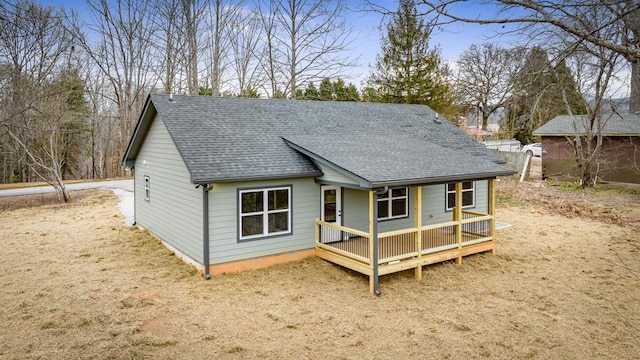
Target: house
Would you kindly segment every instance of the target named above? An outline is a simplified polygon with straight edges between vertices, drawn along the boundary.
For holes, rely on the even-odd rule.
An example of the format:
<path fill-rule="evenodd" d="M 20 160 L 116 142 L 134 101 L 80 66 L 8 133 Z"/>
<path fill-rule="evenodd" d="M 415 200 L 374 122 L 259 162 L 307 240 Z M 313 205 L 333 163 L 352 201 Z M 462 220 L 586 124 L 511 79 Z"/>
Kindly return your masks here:
<path fill-rule="evenodd" d="M 497 176 L 513 174 L 494 154 L 426 106 L 348 102 L 329 102 L 158 95 L 153 94 L 148 97 L 123 159 L 126 166 L 134 170 L 135 186 L 135 221 L 157 237 L 178 255 L 204 272 L 205 276 L 267 265 L 314 255 L 369 276 L 371 293 L 379 293 L 378 277 L 385 274 L 413 268 L 420 278 L 423 265 L 455 259 L 459 262 L 466 255 L 494 250 L 494 182 Z"/>
<path fill-rule="evenodd" d="M 640 183 L 640 116 L 629 113 L 610 113 L 602 115 L 602 147 L 597 162 L 599 166 L 599 177 L 606 181 L 634 183 Z M 579 170 L 575 155 L 574 143 L 576 135 L 584 136 L 589 133 L 589 124 L 587 115 L 559 115 L 534 131 L 533 135 L 541 137 L 542 148 L 547 151 L 542 155 L 543 178 L 555 176 L 579 177 Z M 591 134 L 597 132 L 596 123 Z"/>
<path fill-rule="evenodd" d="M 474 138 L 478 141 L 481 141 L 493 136 L 495 134 L 489 131 L 482 130 L 482 129 L 475 126 L 464 126 L 463 130 L 470 136 Z"/>

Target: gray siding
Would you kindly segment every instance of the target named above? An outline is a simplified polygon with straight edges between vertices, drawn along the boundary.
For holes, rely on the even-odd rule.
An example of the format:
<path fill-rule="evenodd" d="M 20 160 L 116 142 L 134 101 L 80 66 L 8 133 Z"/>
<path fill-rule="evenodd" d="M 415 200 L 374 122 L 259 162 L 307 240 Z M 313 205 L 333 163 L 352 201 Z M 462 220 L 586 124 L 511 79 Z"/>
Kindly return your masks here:
<path fill-rule="evenodd" d="M 191 183 L 188 170 L 160 118 L 156 116 L 136 160 L 134 176 L 135 180 L 135 200 L 136 222 L 147 230 L 185 255 L 202 264 L 202 190 L 198 189 Z M 150 177 L 150 201 L 145 201 L 144 197 L 145 175 Z"/>
<path fill-rule="evenodd" d="M 314 182 L 314 178 L 305 178 L 301 179 L 292 179 L 234 183 L 227 184 L 223 183 L 215 184 L 213 190 L 209 192 L 210 230 L 210 259 L 213 264 L 307 249 L 311 249 L 315 246 L 314 239 L 315 234 L 314 225 L 314 220 L 320 216 L 320 186 Z M 291 206 L 292 216 L 292 234 L 238 242 L 238 189 L 290 186 L 292 190 Z"/>
<path fill-rule="evenodd" d="M 369 224 L 368 223 L 368 191 L 344 188 L 343 193 L 343 225 L 352 228 L 363 231 L 368 231 Z M 414 225 L 413 215 L 414 211 L 413 206 L 413 202 L 415 198 L 415 189 L 410 187 L 408 199 L 409 203 L 408 208 L 409 217 L 405 218 L 378 221 L 378 232 L 392 231 L 410 227 Z"/>
<path fill-rule="evenodd" d="M 343 188 L 343 225 L 349 227 L 363 231 L 368 231 L 368 192 L 354 189 Z M 446 184 L 432 185 L 424 186 L 422 192 L 422 208 L 423 214 L 422 225 L 435 224 L 452 220 L 452 211 L 446 211 Z M 415 188 L 410 188 L 408 202 L 409 200 L 409 217 L 405 218 L 379 221 L 378 226 L 378 232 L 392 231 L 415 226 L 413 216 L 414 212 Z M 488 212 L 488 180 L 475 181 L 475 207 L 466 209 L 467 210 L 481 212 L 485 213 Z"/>
<path fill-rule="evenodd" d="M 314 248 L 314 220 L 320 216 L 320 186 L 311 178 L 296 179 L 214 184 L 213 190 L 209 192 L 210 238 L 210 262 L 213 264 Z M 202 190 L 198 189 L 191 182 L 188 171 L 161 119 L 156 117 L 136 160 L 135 177 L 136 222 L 185 255 L 202 264 Z M 238 242 L 238 189 L 272 187 L 292 186 L 292 234 Z M 368 232 L 368 192 L 349 188 L 343 188 L 343 225 Z M 445 211 L 445 184 L 423 187 L 423 225 L 451 220 L 451 212 Z M 409 188 L 409 214 L 407 218 L 382 221 L 377 224 L 380 232 L 391 231 L 413 226 L 413 202 L 415 198 L 415 188 Z M 488 181 L 476 181 L 476 204 L 475 211 L 486 212 L 488 207 Z M 326 169 L 323 179 L 341 183 L 355 183 L 351 179 L 337 172 Z M 150 177 L 150 202 L 144 199 L 145 175 Z"/>
<path fill-rule="evenodd" d="M 423 219 L 422 221 L 424 225 L 440 223 L 441 222 L 451 221 L 453 216 L 452 211 L 446 211 L 446 184 L 439 184 L 437 185 L 431 185 L 423 187 Z M 488 213 L 488 180 L 479 180 L 475 182 L 475 206 L 471 208 L 466 208 L 465 210 Z"/>

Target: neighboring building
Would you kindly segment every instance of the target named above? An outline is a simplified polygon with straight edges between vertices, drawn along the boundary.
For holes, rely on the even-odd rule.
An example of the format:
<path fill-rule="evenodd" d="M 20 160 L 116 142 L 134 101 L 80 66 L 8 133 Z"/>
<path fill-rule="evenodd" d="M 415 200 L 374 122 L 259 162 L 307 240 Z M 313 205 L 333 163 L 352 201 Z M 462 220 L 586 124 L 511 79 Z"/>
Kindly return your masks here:
<path fill-rule="evenodd" d="M 490 138 L 495 134 L 491 132 L 483 130 L 475 126 L 465 126 L 463 129 L 468 135 L 472 137 L 478 141 L 482 141 L 486 139 Z"/>
<path fill-rule="evenodd" d="M 123 159 L 126 166 L 135 170 L 135 220 L 180 256 L 209 275 L 258 267 L 314 255 L 368 275 L 372 292 L 378 293 L 378 275 L 414 268 L 418 277 L 424 265 L 495 249 L 494 228 L 494 178 L 514 173 L 502 165 L 500 159 L 426 106 L 348 102 L 274 100 L 196 96 L 151 95 L 147 100 Z"/>
<path fill-rule="evenodd" d="M 628 113 L 621 114 L 612 113 L 602 115 L 603 122 L 602 131 L 602 147 L 597 162 L 599 166 L 598 176 L 605 181 L 640 183 L 640 116 Z M 584 115 L 559 115 L 534 131 L 533 135 L 541 137 L 542 147 L 547 152 L 542 155 L 543 178 L 555 176 L 574 177 L 579 177 L 580 172 L 576 160 L 574 145 L 576 134 L 583 136 L 589 133 L 588 117 Z M 595 127 L 592 133 L 596 133 Z"/>
<path fill-rule="evenodd" d="M 521 148 L 521 143 L 517 140 L 514 139 L 510 140 L 488 140 L 480 142 L 489 149 L 496 150 L 503 152 L 520 152 Z"/>

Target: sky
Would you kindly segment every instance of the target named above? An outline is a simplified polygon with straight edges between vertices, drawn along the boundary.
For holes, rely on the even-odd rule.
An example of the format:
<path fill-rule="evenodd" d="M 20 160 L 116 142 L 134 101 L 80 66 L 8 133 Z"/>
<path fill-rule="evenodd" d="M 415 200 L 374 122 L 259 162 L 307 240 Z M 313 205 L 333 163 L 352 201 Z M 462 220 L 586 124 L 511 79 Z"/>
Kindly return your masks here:
<path fill-rule="evenodd" d="M 363 10 L 367 8 L 362 1 L 350 1 L 349 5 L 353 11 L 347 17 L 348 24 L 353 27 L 355 36 L 353 55 L 358 57 L 360 65 L 353 70 L 355 84 L 360 87 L 360 82 L 369 74 L 370 68 L 375 65 L 376 55 L 380 53 L 380 40 L 386 30 L 383 25 L 389 21 L 390 17 L 383 18 L 382 14 L 376 12 Z M 430 42 L 430 47 L 439 47 L 443 60 L 453 65 L 460 55 L 473 44 L 478 44 L 488 42 L 498 42 L 507 47 L 515 40 L 515 36 L 496 36 L 499 32 L 504 30 L 501 25 L 485 25 L 458 23 L 453 23 L 433 30 Z M 471 17 L 486 16 L 487 11 L 494 11 L 493 8 L 481 4 L 477 1 L 471 1 L 463 7 L 459 14 Z M 390 11 L 397 11 L 398 4 L 397 0 L 371 0 L 372 3 Z"/>
<path fill-rule="evenodd" d="M 349 73 L 345 80 L 354 83 L 358 88 L 362 87 L 362 83 L 368 76 L 376 60 L 376 55 L 380 53 L 380 40 L 383 35 L 385 23 L 389 21 L 390 17 L 384 17 L 380 12 L 372 11 L 366 2 L 373 3 L 381 9 L 392 11 L 397 10 L 398 0 L 345 0 L 349 10 L 345 14 L 345 19 L 352 31 L 352 42 L 349 47 L 350 57 L 356 61 L 357 65 Z M 455 68 L 455 62 L 461 54 L 473 44 L 492 42 L 500 43 L 505 47 L 512 47 L 519 41 L 523 44 L 527 40 L 519 39 L 518 34 L 498 36 L 498 34 L 506 30 L 513 29 L 516 25 L 509 25 L 505 28 L 501 25 L 483 25 L 464 23 L 451 23 L 433 30 L 430 42 L 430 47 L 438 47 L 441 52 L 442 59 L 449 63 L 450 67 Z M 484 4 L 478 0 L 461 3 L 456 9 L 457 14 L 471 18 L 480 17 L 486 18 L 497 12 L 497 8 Z M 86 0 L 40 0 L 41 3 L 79 10 L 81 17 L 86 11 Z M 425 10 L 426 6 L 422 5 L 417 11 Z M 620 96 L 628 96 L 623 89 Z M 250 4 L 253 0 L 245 0 Z"/>
<path fill-rule="evenodd" d="M 370 9 L 366 4 L 367 0 L 345 0 L 349 10 L 345 15 L 346 21 L 353 31 L 353 41 L 350 47 L 352 57 L 357 58 L 359 65 L 352 72 L 356 78 L 366 77 L 369 72 L 369 66 L 374 66 L 376 56 L 380 51 L 380 39 L 382 35 L 381 30 L 383 15 Z M 449 24 L 446 28 L 435 30 L 431 42 L 431 46 L 440 46 L 444 60 L 453 61 L 457 59 L 459 55 L 473 43 L 486 42 L 498 27 L 494 26 L 484 26 L 469 24 Z M 81 15 L 86 13 L 86 0 L 40 0 L 41 3 L 69 9 L 77 9 Z M 470 1 L 471 5 L 466 5 L 464 14 L 476 16 L 487 11 L 487 7 L 476 1 Z M 384 9 L 391 11 L 397 10 L 398 0 L 368 0 L 372 3 Z M 384 20 L 388 21 L 389 17 Z M 495 39 L 499 41 L 505 40 Z"/>

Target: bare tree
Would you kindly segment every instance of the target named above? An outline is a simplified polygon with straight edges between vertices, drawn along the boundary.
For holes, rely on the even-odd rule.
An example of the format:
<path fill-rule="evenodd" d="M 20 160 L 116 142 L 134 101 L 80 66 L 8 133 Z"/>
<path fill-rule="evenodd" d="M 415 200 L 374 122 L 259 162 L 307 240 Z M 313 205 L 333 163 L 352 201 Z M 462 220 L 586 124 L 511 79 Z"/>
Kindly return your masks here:
<path fill-rule="evenodd" d="M 152 5 L 150 0 L 89 0 L 87 4 L 90 16 L 89 22 L 85 24 L 81 23 L 76 15 L 71 18 L 70 27 L 74 35 L 75 42 L 93 61 L 99 71 L 105 76 L 111 90 L 102 93 L 117 106 L 118 129 L 115 135 L 116 147 L 115 156 L 111 159 L 117 172 L 111 175 L 121 175 L 123 171 L 119 164 L 137 117 L 141 111 L 147 93 L 155 83 L 155 79 L 150 77 L 156 58 L 155 49 L 152 42 L 155 30 L 152 21 Z"/>
<path fill-rule="evenodd" d="M 462 53 L 458 61 L 458 76 L 456 82 L 457 96 L 462 99 L 463 104 L 476 110 L 480 114 L 482 130 L 487 130 L 488 119 L 495 111 L 505 106 L 512 93 L 513 83 L 512 79 L 522 65 L 524 50 L 519 48 L 507 49 L 493 43 L 486 43 L 478 45 L 475 44 Z"/>
<path fill-rule="evenodd" d="M 10 141 L 18 164 L 21 164 L 20 181 L 30 181 L 31 177 L 22 170 L 28 169 L 38 177 L 54 187 L 63 201 L 70 201 L 63 179 L 65 164 L 69 159 L 67 153 L 76 135 L 73 124 L 75 120 L 73 106 L 70 102 L 74 91 L 75 100 L 82 96 L 82 90 L 75 87 L 76 72 L 71 72 L 72 41 L 61 20 L 61 15 L 51 7 L 44 7 L 28 0 L 0 4 L 0 63 L 2 63 L 1 82 L 5 87 L 0 97 L 0 137 L 5 141 Z"/>
<path fill-rule="evenodd" d="M 267 72 L 272 76 L 272 91 L 277 92 L 275 77 L 279 77 L 284 87 L 283 91 L 285 95 L 291 98 L 295 98 L 297 88 L 315 79 L 339 76 L 355 63 L 345 56 L 345 52 L 351 41 L 350 32 L 342 16 L 346 6 L 342 0 L 265 0 L 269 4 L 261 4 L 259 8 L 263 15 L 267 45 L 268 68 Z"/>
<path fill-rule="evenodd" d="M 118 142 L 115 140 L 118 127 L 118 110 L 116 105 L 111 99 L 114 97 L 109 93 L 111 88 L 110 83 L 107 77 L 89 57 L 85 57 L 83 66 L 82 67 L 85 71 L 85 95 L 89 112 L 90 139 L 89 143 L 90 153 L 90 178 L 98 178 L 102 179 L 117 173 L 115 166 L 120 167 L 119 164 L 114 164 L 113 160 L 117 155 Z"/>
<path fill-rule="evenodd" d="M 588 110 L 587 116 L 582 117 L 578 116 L 574 117 L 573 125 L 574 135 L 566 138 L 574 148 L 577 163 L 580 170 L 581 181 L 582 187 L 592 187 L 596 184 L 602 163 L 601 153 L 603 141 L 603 131 L 608 121 L 620 109 L 612 108 L 608 109 L 604 108 L 604 101 L 607 97 L 609 88 L 618 66 L 620 54 L 607 48 L 586 44 L 582 44 L 572 55 L 576 60 L 574 66 L 580 69 L 578 83 L 583 86 L 582 91 L 593 95 L 593 104 Z M 563 101 L 567 107 L 568 113 L 572 114 L 567 94 L 563 92 Z M 609 32 L 609 36 L 616 37 L 616 33 Z M 597 11 L 592 15 L 597 16 Z"/>
<path fill-rule="evenodd" d="M 483 2 L 485 5 L 499 9 L 498 13 L 475 17 L 466 16 L 463 11 L 464 5 L 462 0 L 449 0 L 429 1 L 423 0 L 428 12 L 438 14 L 442 25 L 456 21 L 481 24 L 516 24 L 520 29 L 528 31 L 532 28 L 541 26 L 559 30 L 575 43 L 584 42 L 612 51 L 626 58 L 632 66 L 630 112 L 640 112 L 640 2 L 624 0 L 592 1 L 573 0 L 558 2 L 540 0 L 536 1 L 526 0 L 495 0 Z M 610 37 L 611 32 L 617 32 L 620 36 Z M 597 18 L 592 17 L 594 13 L 598 14 Z"/>
<path fill-rule="evenodd" d="M 238 88 L 238 95 L 242 97 L 248 97 L 255 96 L 257 88 L 262 85 L 263 75 L 262 67 L 260 65 L 260 56 L 262 55 L 258 50 L 258 46 L 262 33 L 259 15 L 252 11 L 240 16 L 236 17 L 231 26 L 233 35 L 229 37 L 230 46 L 232 53 L 232 62 L 231 67 L 234 73 Z"/>
<path fill-rule="evenodd" d="M 184 29 L 186 48 L 186 62 L 185 60 L 186 68 L 188 94 L 195 95 L 199 94 L 199 73 L 198 69 L 200 52 L 201 46 L 199 42 L 199 33 L 203 18 L 210 0 L 181 0 L 182 8 L 182 13 L 184 17 Z M 218 0 L 213 1 L 220 2 Z"/>
<path fill-rule="evenodd" d="M 272 97 L 277 97 L 280 90 L 277 76 L 278 70 L 278 54 L 276 51 L 276 34 L 278 27 L 276 21 L 276 10 L 279 4 L 274 1 L 264 0 L 256 0 L 255 4 L 259 18 L 260 23 L 263 29 L 263 39 L 261 55 L 258 58 L 263 69 L 267 76 L 269 85 L 266 89 L 267 94 Z"/>
<path fill-rule="evenodd" d="M 208 56 L 206 60 L 210 88 L 213 96 L 221 96 L 224 84 L 229 80 L 225 76 L 234 59 L 230 59 L 232 43 L 237 40 L 237 36 L 242 36 L 243 26 L 242 22 L 246 17 L 242 14 L 245 10 L 243 0 L 210 0 L 211 2 L 208 11 L 208 16 L 205 16 L 205 31 L 208 35 L 208 40 L 206 52 Z M 250 23 L 245 26 L 252 26 Z"/>
<path fill-rule="evenodd" d="M 153 43 L 157 50 L 159 62 L 154 70 L 157 78 L 162 82 L 163 91 L 168 94 L 179 92 L 182 88 L 182 72 L 185 67 L 185 60 L 184 49 L 186 48 L 184 32 L 184 17 L 182 14 L 182 7 L 181 0 L 156 0 L 154 4 L 155 6 L 154 26 L 159 30 L 154 32 Z"/>

